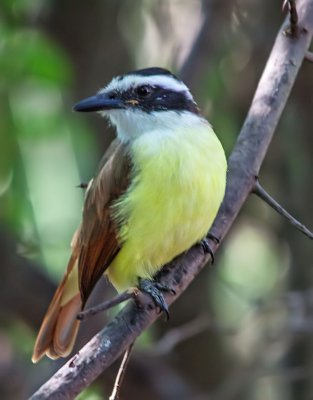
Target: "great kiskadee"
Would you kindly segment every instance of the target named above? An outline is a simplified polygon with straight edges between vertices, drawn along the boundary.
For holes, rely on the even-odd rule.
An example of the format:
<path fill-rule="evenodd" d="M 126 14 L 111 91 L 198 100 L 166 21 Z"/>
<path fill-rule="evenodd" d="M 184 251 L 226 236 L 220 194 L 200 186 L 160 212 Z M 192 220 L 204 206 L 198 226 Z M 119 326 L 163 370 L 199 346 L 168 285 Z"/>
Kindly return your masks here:
<path fill-rule="evenodd" d="M 153 282 L 154 276 L 168 262 L 204 238 L 212 224 L 224 196 L 227 164 L 222 146 L 210 125 L 202 116 L 187 86 L 169 71 L 161 68 L 147 68 L 116 77 L 96 95 L 80 102 L 74 106 L 74 110 L 83 112 L 96 111 L 109 119 L 116 129 L 117 137 L 102 159 L 97 174 L 89 183 L 86 192 L 81 225 L 75 233 L 71 244 L 72 252 L 65 274 L 52 300 L 41 326 L 35 345 L 32 360 L 36 363 L 44 354 L 53 359 L 66 356 L 71 352 L 79 325 L 77 315 L 83 308 L 93 288 L 102 275 L 106 275 L 119 292 L 140 282 Z"/>

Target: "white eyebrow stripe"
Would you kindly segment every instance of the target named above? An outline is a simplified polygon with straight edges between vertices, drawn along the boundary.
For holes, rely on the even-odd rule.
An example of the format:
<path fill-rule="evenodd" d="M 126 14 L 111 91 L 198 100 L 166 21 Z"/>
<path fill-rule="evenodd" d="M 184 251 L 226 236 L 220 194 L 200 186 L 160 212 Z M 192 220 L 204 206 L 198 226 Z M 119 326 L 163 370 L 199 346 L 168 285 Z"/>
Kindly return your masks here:
<path fill-rule="evenodd" d="M 190 100 L 194 100 L 187 86 L 183 82 L 179 81 L 174 78 L 170 76 L 158 75 L 149 76 L 131 75 L 127 75 L 121 79 L 115 78 L 104 88 L 99 91 L 99 94 L 104 93 L 108 91 L 114 90 L 123 92 L 133 87 L 141 85 L 161 86 L 161 87 L 177 92 L 185 92 L 185 94 Z"/>

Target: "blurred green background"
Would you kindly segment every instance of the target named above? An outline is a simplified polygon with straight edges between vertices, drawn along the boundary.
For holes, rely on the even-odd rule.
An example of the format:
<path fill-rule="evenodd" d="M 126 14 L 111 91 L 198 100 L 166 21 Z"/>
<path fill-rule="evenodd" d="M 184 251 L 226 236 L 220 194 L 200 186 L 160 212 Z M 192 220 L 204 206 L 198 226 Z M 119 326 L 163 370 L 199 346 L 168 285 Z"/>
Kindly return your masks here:
<path fill-rule="evenodd" d="M 36 333 L 46 308 L 67 263 L 71 237 L 80 220 L 84 192 L 74 186 L 91 178 L 104 151 L 114 134 L 97 115 L 80 115 L 72 113 L 71 108 L 75 102 L 94 93 L 115 75 L 137 68 L 160 66 L 172 69 L 190 86 L 200 107 L 215 129 L 229 155 L 243 121 L 283 16 L 281 12 L 281 2 L 212 0 L 52 0 L 48 1 L 2 0 L 0 6 L 0 320 L 0 399 L 25 399 L 65 362 L 45 360 L 33 366 L 30 359 Z M 202 400 L 308 400 L 313 398 L 313 251 L 311 242 L 295 230 L 258 199 L 251 196 L 218 254 L 215 265 L 204 270 L 172 308 L 170 322 L 159 321 L 139 339 L 128 370 L 122 391 L 121 399 Z M 313 92 L 312 65 L 304 64 L 261 172 L 261 182 L 289 211 L 312 228 L 313 224 L 313 143 L 312 126 Z M 116 372 L 115 364 L 78 398 L 97 400 L 109 395 Z M 92 319 L 82 326 L 77 346 L 77 350 L 113 316 L 109 314 Z M 96 289 L 90 304 L 115 294 L 107 283 L 101 282 Z"/>

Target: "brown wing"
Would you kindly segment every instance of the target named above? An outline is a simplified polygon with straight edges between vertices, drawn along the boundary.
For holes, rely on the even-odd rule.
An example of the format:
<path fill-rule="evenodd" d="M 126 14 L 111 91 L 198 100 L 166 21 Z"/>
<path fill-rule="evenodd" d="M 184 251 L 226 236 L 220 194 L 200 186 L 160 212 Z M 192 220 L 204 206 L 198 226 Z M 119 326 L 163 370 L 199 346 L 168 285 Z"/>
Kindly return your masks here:
<path fill-rule="evenodd" d="M 128 152 L 128 148 L 125 144 L 115 142 L 108 151 L 108 155 L 103 158 L 97 175 L 87 189 L 83 215 L 83 220 L 80 232 L 79 241 L 79 245 L 80 253 L 78 262 L 79 280 L 79 284 L 83 307 L 95 285 L 106 269 L 110 264 L 120 248 L 117 235 L 117 228 L 111 216 L 111 207 L 113 202 L 125 192 L 129 184 L 131 168 L 131 161 Z"/>
<path fill-rule="evenodd" d="M 97 175 L 87 189 L 82 223 L 74 235 L 72 242 L 72 254 L 65 274 L 57 289 L 44 318 L 35 343 L 32 360 L 37 363 L 45 354 L 53 359 L 67 356 L 71 351 L 75 341 L 79 325 L 77 314 L 83 307 L 94 286 L 119 250 L 116 228 L 111 218 L 110 206 L 127 188 L 129 183 L 131 166 L 130 160 L 126 146 L 115 140 L 102 159 Z M 79 292 L 78 290 L 77 279 L 79 280 Z"/>

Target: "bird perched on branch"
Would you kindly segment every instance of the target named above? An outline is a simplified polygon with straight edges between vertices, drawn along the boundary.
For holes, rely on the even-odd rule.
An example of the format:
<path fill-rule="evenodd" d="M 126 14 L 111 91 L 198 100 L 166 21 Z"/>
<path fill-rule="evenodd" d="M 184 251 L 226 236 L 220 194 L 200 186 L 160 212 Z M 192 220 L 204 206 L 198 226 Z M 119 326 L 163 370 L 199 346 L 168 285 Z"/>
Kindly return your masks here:
<path fill-rule="evenodd" d="M 169 71 L 161 68 L 147 68 L 116 77 L 96 95 L 83 100 L 74 106 L 74 111 L 85 112 L 96 111 L 110 120 L 116 129 L 117 137 L 102 159 L 97 174 L 89 183 L 86 191 L 82 222 L 75 233 L 71 244 L 72 252 L 67 269 L 44 318 L 36 341 L 32 361 L 37 362 L 44 354 L 53 359 L 67 356 L 72 350 L 79 325 L 77 314 L 83 309 L 90 294 L 100 277 L 105 274 L 119 292 L 139 283 L 139 289 L 148 292 L 160 308 L 166 311 L 166 306 L 159 285 L 155 284 L 154 278 L 157 272 L 175 257 L 203 239 L 211 226 L 224 196 L 227 169 L 225 155 L 221 144 L 210 125 L 202 116 L 187 86 Z"/>

